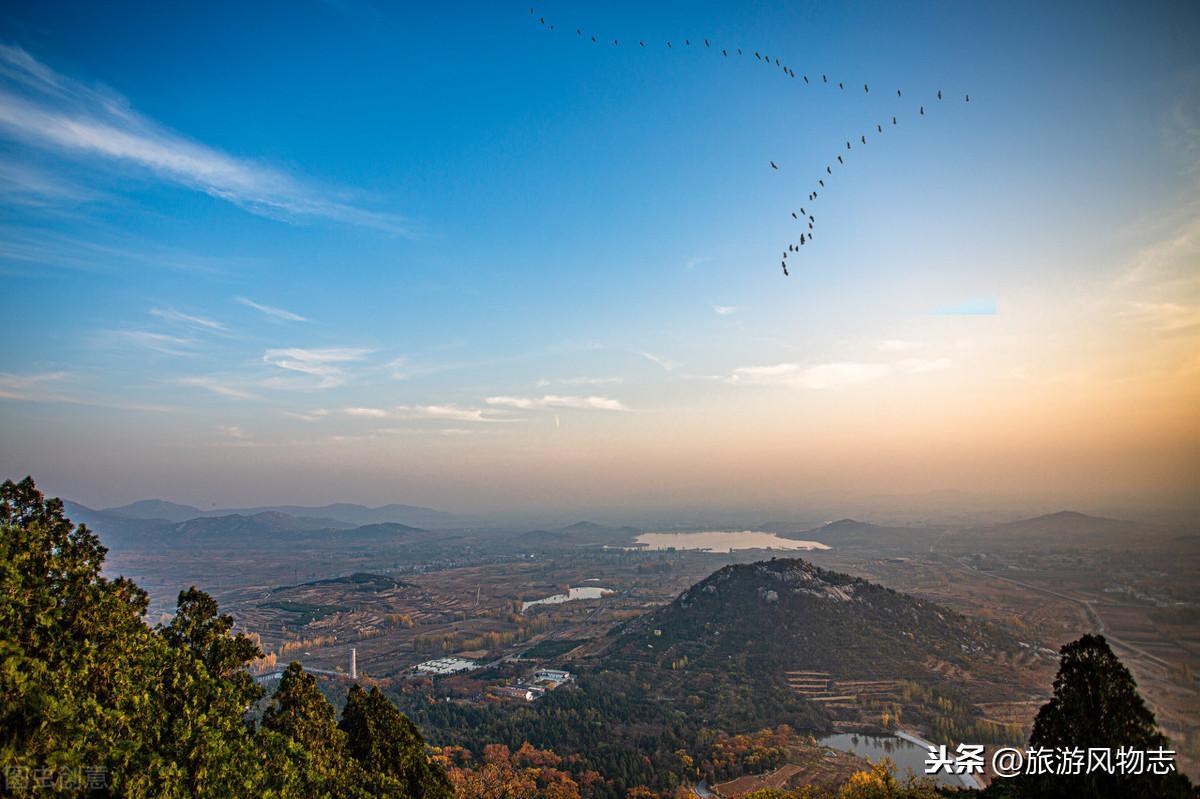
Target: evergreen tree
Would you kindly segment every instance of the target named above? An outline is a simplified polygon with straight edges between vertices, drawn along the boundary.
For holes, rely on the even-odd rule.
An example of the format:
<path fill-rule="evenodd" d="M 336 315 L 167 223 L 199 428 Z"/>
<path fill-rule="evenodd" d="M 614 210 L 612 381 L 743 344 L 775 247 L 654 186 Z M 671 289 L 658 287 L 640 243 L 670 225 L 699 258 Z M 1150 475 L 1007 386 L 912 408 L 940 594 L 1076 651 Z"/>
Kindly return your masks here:
<path fill-rule="evenodd" d="M 286 796 L 339 799 L 343 797 L 369 797 L 364 785 L 366 774 L 349 754 L 346 734 L 338 728 L 334 709 L 318 688 L 314 677 L 304 672 L 299 663 L 293 662 L 283 675 L 271 706 L 265 712 L 261 726 L 265 734 L 275 733 L 283 739 L 266 741 L 266 746 L 272 753 L 273 770 L 282 778 L 275 786 Z"/>
<path fill-rule="evenodd" d="M 376 688 L 366 691 L 354 684 L 350 690 L 339 727 L 346 734 L 350 753 L 373 779 L 369 789 L 374 796 L 401 797 L 405 799 L 450 799 L 452 792 L 443 768 L 430 761 L 422 738 L 416 726 L 406 717 Z"/>
<path fill-rule="evenodd" d="M 179 770 L 156 754 L 159 708 L 154 684 L 169 654 L 163 641 L 141 621 L 148 604 L 147 594 L 130 581 L 100 576 L 106 550 L 85 526 L 74 527 L 65 517 L 61 500 L 44 498 L 30 477 L 19 482 L 5 481 L 0 492 L 0 771 L 31 769 L 92 770 L 128 796 L 150 795 L 153 784 L 170 780 Z"/>
<path fill-rule="evenodd" d="M 1115 768 L 1115 751 L 1123 747 L 1144 751 L 1170 748 L 1169 742 L 1158 729 L 1153 712 L 1148 708 L 1139 693 L 1133 676 L 1114 653 L 1103 636 L 1085 635 L 1061 648 L 1060 667 L 1054 682 L 1052 699 L 1038 712 L 1030 740 L 1030 747 L 1055 749 L 1102 748 L 1112 749 Z M 1071 799 L 1084 796 L 1099 799 L 1144 799 L 1193 796 L 1190 781 L 1179 773 L 1124 775 L 1097 770 L 1090 774 L 1025 776 L 996 782 L 986 793 L 991 797 L 1036 797 L 1040 799 Z"/>
<path fill-rule="evenodd" d="M 332 707 L 298 663 L 289 667 L 258 731 L 247 718 L 247 711 L 262 695 L 245 666 L 261 653 L 249 639 L 233 632 L 233 622 L 210 596 L 194 587 L 180 594 L 174 619 L 155 629 L 144 622 L 148 596 L 131 581 L 100 576 L 106 552 L 95 535 L 65 518 L 61 501 L 44 499 L 31 479 L 0 484 L 0 775 L 9 782 L 5 795 L 77 795 L 83 775 L 98 775 L 107 788 L 88 795 L 162 799 L 190 797 L 270 797 L 274 799 L 355 799 L 373 796 L 449 799 L 448 781 L 441 766 L 428 761 L 418 730 L 377 692 L 354 692 L 354 706 L 344 726 L 353 733 L 354 755 Z M 48 769 L 61 781 L 56 791 L 20 786 L 20 774 L 30 775 Z"/>

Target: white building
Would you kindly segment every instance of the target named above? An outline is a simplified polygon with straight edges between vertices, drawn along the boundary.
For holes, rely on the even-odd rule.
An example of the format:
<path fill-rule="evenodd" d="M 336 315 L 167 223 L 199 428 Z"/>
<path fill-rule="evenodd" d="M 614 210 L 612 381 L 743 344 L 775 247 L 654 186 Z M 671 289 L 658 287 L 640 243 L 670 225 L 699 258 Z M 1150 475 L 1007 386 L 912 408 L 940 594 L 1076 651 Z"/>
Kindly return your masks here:
<path fill-rule="evenodd" d="M 447 657 L 423 662 L 413 667 L 413 671 L 420 674 L 441 675 L 446 675 L 478 669 L 478 663 L 474 661 L 451 657 Z"/>
<path fill-rule="evenodd" d="M 543 682 L 559 684 L 564 683 L 573 679 L 571 673 L 567 671 L 548 669 L 542 669 L 534 673 L 533 682 Z"/>

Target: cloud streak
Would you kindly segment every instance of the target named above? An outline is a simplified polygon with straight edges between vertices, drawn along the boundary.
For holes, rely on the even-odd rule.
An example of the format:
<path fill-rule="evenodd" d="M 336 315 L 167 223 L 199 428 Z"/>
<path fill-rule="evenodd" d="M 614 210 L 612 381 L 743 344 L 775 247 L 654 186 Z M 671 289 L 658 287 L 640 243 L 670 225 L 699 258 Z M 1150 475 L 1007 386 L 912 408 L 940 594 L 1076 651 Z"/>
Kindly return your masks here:
<path fill-rule="evenodd" d="M 538 410 L 550 408 L 563 408 L 583 410 L 628 411 L 629 409 L 616 399 L 598 396 L 581 396 L 545 395 L 541 397 L 494 396 L 486 398 L 485 402 L 490 405 L 525 410 Z"/>
<path fill-rule="evenodd" d="M 240 304 L 253 309 L 271 318 L 284 321 L 305 322 L 309 321 L 307 318 L 288 310 L 260 303 L 245 297 L 237 297 L 234 301 Z"/>
<path fill-rule="evenodd" d="M 94 160 L 138 168 L 171 183 L 197 190 L 259 215 L 289 221 L 319 218 L 378 229 L 397 234 L 409 234 L 406 225 L 395 215 L 363 209 L 344 201 L 330 198 L 331 193 L 279 169 L 248 159 L 235 157 L 177 134 L 134 111 L 126 100 L 112 92 L 95 90 L 52 70 L 19 47 L 0 45 L 0 130 L 10 139 L 80 160 Z"/>
<path fill-rule="evenodd" d="M 302 348 L 278 348 L 265 350 L 263 361 L 286 371 L 294 372 L 315 379 L 315 383 L 309 384 L 309 388 L 326 389 L 342 385 L 348 380 L 344 365 L 365 360 L 372 351 L 364 348 L 341 347 L 308 349 Z M 292 384 L 283 387 L 298 387 Z M 275 387 L 281 386 L 277 381 Z"/>
<path fill-rule="evenodd" d="M 894 363 L 841 361 L 804 366 L 796 363 L 784 363 L 736 368 L 725 381 L 737 385 L 774 386 L 813 390 L 825 390 L 874 382 L 893 374 L 919 374 L 939 371 L 952 367 L 952 362 L 947 358 L 931 358 L 927 359 L 904 359 Z"/>
<path fill-rule="evenodd" d="M 259 398 L 256 394 L 225 382 L 209 377 L 200 376 L 180 378 L 175 381 L 178 385 L 203 389 L 215 395 L 230 399 L 247 400 L 255 400 Z"/>
<path fill-rule="evenodd" d="M 204 317 L 194 316 L 180 312 L 173 308 L 155 308 L 150 310 L 150 315 L 155 316 L 168 322 L 173 322 L 212 331 L 227 331 L 228 329 L 224 324 Z"/>

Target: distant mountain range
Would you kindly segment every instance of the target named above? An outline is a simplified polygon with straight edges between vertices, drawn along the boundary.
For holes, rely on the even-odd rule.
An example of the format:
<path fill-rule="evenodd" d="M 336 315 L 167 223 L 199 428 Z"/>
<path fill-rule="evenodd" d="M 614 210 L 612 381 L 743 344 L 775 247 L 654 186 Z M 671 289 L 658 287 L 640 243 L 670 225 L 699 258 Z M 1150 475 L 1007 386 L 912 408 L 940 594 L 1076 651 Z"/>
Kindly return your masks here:
<path fill-rule="evenodd" d="M 98 511 L 93 511 L 127 518 L 148 520 L 155 519 L 178 522 L 199 518 L 221 517 L 233 515 L 254 516 L 265 513 L 274 513 L 302 519 L 325 520 L 325 526 L 358 526 L 371 524 L 394 523 L 425 529 L 459 529 L 462 523 L 450 514 L 430 508 L 398 504 L 391 504 L 373 508 L 349 503 L 337 503 L 320 506 L 285 505 L 203 510 L 195 507 L 157 499 L 149 499 Z"/>
<path fill-rule="evenodd" d="M 530 545 L 554 547 L 559 546 L 568 547 L 598 545 L 616 546 L 631 543 L 640 531 L 630 526 L 612 527 L 594 523 L 589 521 L 581 521 L 561 528 L 550 530 L 534 530 L 521 534 L 520 541 Z"/>
<path fill-rule="evenodd" d="M 332 518 L 292 515 L 279 510 L 252 510 L 248 512 L 210 512 L 176 521 L 163 516 L 141 517 L 127 514 L 130 507 L 102 510 L 95 510 L 74 502 L 64 502 L 66 514 L 73 522 L 86 524 L 100 535 L 105 544 L 123 547 L 203 546 L 218 542 L 273 547 L 324 541 L 352 541 L 361 545 L 376 542 L 393 542 L 399 537 L 417 534 L 431 535 L 424 528 L 393 522 L 357 524 Z M 134 512 L 153 513 L 166 512 L 177 517 L 188 507 L 153 500 L 135 504 Z"/>
<path fill-rule="evenodd" d="M 795 526 L 779 522 L 761 526 L 783 538 L 795 540 L 814 540 L 842 550 L 868 546 L 873 549 L 923 551 L 935 544 L 939 551 L 968 551 L 1012 545 L 1028 546 L 1034 544 L 1050 549 L 1065 547 L 1118 547 L 1146 541 L 1163 540 L 1172 528 L 1148 523 L 1093 516 L 1073 511 L 1061 511 L 1022 520 L 981 525 L 947 525 L 883 526 L 848 518 L 834 521 L 813 529 L 797 530 Z"/>

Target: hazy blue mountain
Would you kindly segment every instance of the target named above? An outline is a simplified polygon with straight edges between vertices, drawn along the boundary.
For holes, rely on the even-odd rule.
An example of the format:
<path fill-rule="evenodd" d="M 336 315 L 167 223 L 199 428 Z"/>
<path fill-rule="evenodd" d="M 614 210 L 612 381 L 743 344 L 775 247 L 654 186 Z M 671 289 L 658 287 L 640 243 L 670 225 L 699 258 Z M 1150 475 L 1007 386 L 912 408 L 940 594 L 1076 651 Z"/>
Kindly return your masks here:
<path fill-rule="evenodd" d="M 144 519 L 163 519 L 173 522 L 180 522 L 203 515 L 204 511 L 198 508 L 158 499 L 146 499 L 118 507 L 106 508 L 103 512 L 131 518 Z"/>
<path fill-rule="evenodd" d="M 798 531 L 776 531 L 780 537 L 795 540 L 814 540 L 842 550 L 860 547 L 876 548 L 901 552 L 923 551 L 941 535 L 941 528 L 882 526 L 845 517 L 813 529 Z"/>
<path fill-rule="evenodd" d="M 229 514 L 218 516 L 201 516 L 175 524 L 172 528 L 172 533 L 190 536 L 274 534 L 279 533 L 345 529 L 352 526 L 333 519 L 323 518 L 299 517 L 276 511 L 266 511 L 252 514 Z"/>
<path fill-rule="evenodd" d="M 522 533 L 517 537 L 521 543 L 533 547 L 554 549 L 601 545 L 618 546 L 632 543 L 639 531 L 635 528 L 627 526 L 619 527 L 607 526 L 588 521 L 581 521 L 567 526 L 555 529 L 537 529 Z"/>
<path fill-rule="evenodd" d="M 205 515 L 226 515 L 231 514 L 252 515 L 265 512 L 277 512 L 299 517 L 332 519 L 347 525 L 356 526 L 376 524 L 399 524 L 422 529 L 456 529 L 462 526 L 462 522 L 448 513 L 425 507 L 396 504 L 391 504 L 373 508 L 349 503 L 335 503 L 321 506 L 283 505 L 209 511 Z"/>

